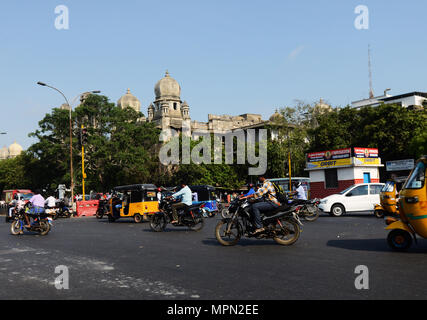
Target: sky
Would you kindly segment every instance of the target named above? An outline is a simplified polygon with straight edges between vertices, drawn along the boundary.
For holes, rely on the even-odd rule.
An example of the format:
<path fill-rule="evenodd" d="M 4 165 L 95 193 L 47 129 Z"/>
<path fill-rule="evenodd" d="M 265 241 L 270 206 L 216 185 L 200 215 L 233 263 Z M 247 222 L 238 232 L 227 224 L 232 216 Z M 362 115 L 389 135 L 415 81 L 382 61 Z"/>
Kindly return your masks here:
<path fill-rule="evenodd" d="M 154 99 L 154 86 L 168 70 L 181 86 L 181 99 L 188 102 L 192 120 L 207 121 L 209 113 L 237 115 L 245 113 L 259 113 L 267 120 L 279 107 L 295 106 L 297 99 L 310 103 L 322 98 L 334 106 L 345 106 L 353 101 L 368 97 L 369 89 L 368 66 L 368 43 L 371 47 L 374 93 L 380 96 L 386 88 L 392 88 L 391 94 L 400 94 L 414 91 L 427 91 L 425 83 L 427 42 L 425 42 L 427 2 L 423 0 L 396 1 L 392 0 L 301 0 L 297 1 L 277 0 L 170 0 L 154 1 L 132 0 L 111 1 L 91 0 L 2 0 L 0 4 L 0 88 L 1 127 L 0 147 L 16 141 L 26 148 L 36 141 L 27 134 L 35 131 L 44 115 L 64 103 L 63 97 L 54 90 L 36 85 L 39 80 L 62 90 L 70 101 L 84 91 L 99 90 L 114 103 L 130 88 L 131 92 L 142 101 L 142 113 L 147 114 L 147 107 Z M 359 15 L 354 11 L 358 5 L 365 5 L 369 11 L 369 29 L 356 29 L 355 22 Z M 54 12 L 59 4 L 68 7 L 69 29 L 58 30 L 54 24 L 60 14 Z"/>

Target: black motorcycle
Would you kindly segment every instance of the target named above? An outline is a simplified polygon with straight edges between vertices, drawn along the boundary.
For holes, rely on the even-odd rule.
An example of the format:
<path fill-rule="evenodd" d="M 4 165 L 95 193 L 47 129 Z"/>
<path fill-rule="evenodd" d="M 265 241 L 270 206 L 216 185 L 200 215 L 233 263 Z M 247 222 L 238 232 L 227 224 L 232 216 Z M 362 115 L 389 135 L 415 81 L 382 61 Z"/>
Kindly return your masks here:
<path fill-rule="evenodd" d="M 178 227 L 186 226 L 191 230 L 196 231 L 200 231 L 204 226 L 204 222 L 203 213 L 200 207 L 202 205 L 193 205 L 183 209 L 177 210 L 178 218 L 178 223 L 173 224 L 173 226 Z M 165 230 L 166 226 L 173 220 L 172 215 L 172 204 L 176 203 L 177 201 L 167 197 L 161 200 L 159 206 L 160 212 L 155 213 L 150 220 L 150 227 L 153 231 L 157 232 L 161 232 Z"/>
<path fill-rule="evenodd" d="M 109 211 L 109 207 L 108 200 L 99 200 L 99 203 L 98 208 L 95 215 L 97 219 L 102 219 L 104 215 L 108 215 Z"/>
<path fill-rule="evenodd" d="M 301 205 L 301 209 L 298 212 L 299 217 L 302 218 L 308 222 L 312 222 L 318 219 L 320 213 L 320 209 L 318 207 L 320 203 L 320 199 L 306 200 L 300 200 L 296 199 L 298 200 L 294 200 L 289 204 L 292 205 Z"/>
<path fill-rule="evenodd" d="M 46 208 L 52 210 L 51 217 L 52 215 L 53 220 L 55 220 L 59 218 L 59 217 L 66 218 L 70 218 L 72 213 L 68 206 L 66 206 L 64 201 L 62 200 L 60 200 L 60 201 L 56 203 L 56 207 L 52 209 L 53 208 Z"/>
<path fill-rule="evenodd" d="M 279 244 L 288 246 L 294 244 L 299 238 L 301 231 L 302 224 L 297 213 L 301 208 L 301 206 L 283 206 L 262 215 L 262 221 L 265 231 L 254 234 L 256 228 L 252 222 L 252 217 L 249 211 L 251 203 L 246 199 L 236 199 L 231 202 L 229 209 L 231 217 L 223 219 L 216 225 L 215 234 L 217 239 L 223 246 L 232 246 L 237 244 L 240 239 L 244 236 L 251 238 L 262 239 L 272 239 Z"/>

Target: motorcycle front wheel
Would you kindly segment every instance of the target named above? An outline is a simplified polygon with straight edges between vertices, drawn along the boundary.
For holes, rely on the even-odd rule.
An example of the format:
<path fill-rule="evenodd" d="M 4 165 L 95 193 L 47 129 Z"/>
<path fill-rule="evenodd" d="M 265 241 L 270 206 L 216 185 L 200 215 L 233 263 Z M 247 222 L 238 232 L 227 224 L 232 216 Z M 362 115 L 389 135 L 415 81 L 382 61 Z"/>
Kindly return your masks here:
<path fill-rule="evenodd" d="M 12 235 L 17 235 L 21 234 L 21 224 L 19 220 L 16 220 L 11 223 L 11 227 L 10 230 Z"/>
<path fill-rule="evenodd" d="M 221 245 L 226 246 L 233 246 L 237 244 L 241 237 L 241 236 L 238 225 L 235 221 L 220 221 L 217 225 L 215 229 L 215 234 L 216 238 Z"/>
<path fill-rule="evenodd" d="M 96 213 L 96 215 L 95 215 L 97 219 L 102 219 L 104 214 L 102 210 L 98 210 Z"/>
<path fill-rule="evenodd" d="M 301 230 L 299 224 L 296 222 L 292 220 L 282 218 L 281 220 L 280 218 L 280 223 L 281 224 L 277 223 L 276 228 L 276 234 L 277 236 L 273 238 L 278 244 L 288 246 L 294 244 L 299 238 Z"/>
<path fill-rule="evenodd" d="M 162 232 L 165 230 L 167 223 L 166 219 L 164 215 L 153 215 L 151 219 L 150 220 L 150 228 L 155 232 Z"/>

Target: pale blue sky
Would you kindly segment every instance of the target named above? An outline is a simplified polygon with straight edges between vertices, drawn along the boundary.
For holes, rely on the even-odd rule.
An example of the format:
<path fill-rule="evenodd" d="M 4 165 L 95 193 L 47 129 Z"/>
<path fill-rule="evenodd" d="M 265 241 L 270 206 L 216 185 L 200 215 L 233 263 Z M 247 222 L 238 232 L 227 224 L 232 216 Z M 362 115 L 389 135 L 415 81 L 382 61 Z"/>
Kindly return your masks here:
<path fill-rule="evenodd" d="M 33 141 L 26 135 L 37 128 L 37 123 L 53 107 L 63 104 L 63 98 L 53 90 L 35 85 L 39 80 L 60 88 L 70 100 L 81 92 L 98 89 L 115 103 L 129 88 L 142 102 L 142 111 L 146 114 L 146 108 L 154 98 L 153 86 L 164 75 L 166 68 L 182 87 L 182 99 L 189 102 L 192 120 L 207 121 L 207 113 L 224 114 L 260 113 L 267 119 L 277 107 L 294 104 L 296 99 L 312 102 L 322 97 L 335 106 L 343 106 L 368 95 L 367 46 L 371 43 L 372 53 L 374 92 L 379 95 L 387 88 L 392 88 L 392 94 L 427 90 L 424 79 L 427 73 L 425 36 L 427 27 L 426 19 L 427 5 L 426 1 L 358 0 L 301 1 L 269 0 L 140 1 L 20 0 L 0 1 L 0 70 L 2 130 L 9 134 L 0 138 L 0 145 L 8 145 L 15 140 L 27 148 Z M 355 7 L 362 4 L 368 6 L 370 15 L 370 30 L 358 30 L 354 27 Z M 55 7 L 62 4 L 69 7 L 70 30 L 55 30 Z"/>

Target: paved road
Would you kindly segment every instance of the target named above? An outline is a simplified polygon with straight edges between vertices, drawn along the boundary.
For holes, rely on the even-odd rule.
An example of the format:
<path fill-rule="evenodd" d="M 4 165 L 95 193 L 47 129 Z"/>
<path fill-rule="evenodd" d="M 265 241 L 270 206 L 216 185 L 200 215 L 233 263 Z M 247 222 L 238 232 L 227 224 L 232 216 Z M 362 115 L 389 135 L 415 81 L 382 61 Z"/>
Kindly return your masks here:
<path fill-rule="evenodd" d="M 52 232 L 46 237 L 27 235 L 16 237 L 9 234 L 9 226 L 2 216 L 0 226 L 0 299 L 158 299 L 205 299 L 209 300 L 226 299 L 421 299 L 427 298 L 427 241 L 422 240 L 407 253 L 392 253 L 387 245 L 383 221 L 369 216 L 349 216 L 338 218 L 324 216 L 314 223 L 305 223 L 303 232 L 299 241 L 291 247 L 280 246 L 271 240 L 243 240 L 236 247 L 222 247 L 216 241 L 214 235 L 215 218 L 208 220 L 204 230 L 198 233 L 176 228 L 169 228 L 163 233 L 151 232 L 147 223 L 139 224 L 124 220 L 111 224 L 105 219 L 77 218 L 56 221 Z M 68 266 L 70 274 L 70 289 L 58 290 L 54 287 L 55 269 L 58 264 Z M 369 290 L 356 290 L 354 284 L 355 277 L 354 268 L 359 265 L 366 265 L 369 269 Z"/>

